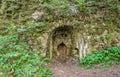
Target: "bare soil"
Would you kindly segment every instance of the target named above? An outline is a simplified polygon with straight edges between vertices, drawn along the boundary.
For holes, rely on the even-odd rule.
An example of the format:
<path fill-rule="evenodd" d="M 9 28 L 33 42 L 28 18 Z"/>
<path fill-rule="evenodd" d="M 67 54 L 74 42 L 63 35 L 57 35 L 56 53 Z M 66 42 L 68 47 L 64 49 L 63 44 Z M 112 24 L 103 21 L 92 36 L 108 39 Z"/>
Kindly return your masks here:
<path fill-rule="evenodd" d="M 100 68 L 99 66 L 96 66 L 90 69 L 83 68 L 78 66 L 76 61 L 73 59 L 71 58 L 69 59 L 65 62 L 61 60 L 55 60 L 55 59 L 50 63 L 48 65 L 49 69 L 50 67 L 52 71 L 52 77 L 120 77 L 120 64 L 111 66 L 112 67 L 106 68 L 108 67 L 104 68 Z"/>

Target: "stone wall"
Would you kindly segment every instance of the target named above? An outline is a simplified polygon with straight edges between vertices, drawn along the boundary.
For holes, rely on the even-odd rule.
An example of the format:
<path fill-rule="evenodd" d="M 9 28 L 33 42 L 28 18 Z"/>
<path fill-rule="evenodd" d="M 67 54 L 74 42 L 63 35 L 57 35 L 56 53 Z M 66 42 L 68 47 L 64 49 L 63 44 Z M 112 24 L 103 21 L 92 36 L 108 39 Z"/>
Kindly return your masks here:
<path fill-rule="evenodd" d="M 50 34 L 48 38 L 47 50 L 46 53 L 47 51 L 47 56 L 49 56 L 51 58 L 56 56 L 60 56 L 57 54 L 61 54 L 58 52 L 58 46 L 61 44 L 65 45 L 67 49 L 66 54 L 67 52 L 66 56 L 70 56 L 80 58 L 85 57 L 85 56 L 87 52 L 87 43 L 85 41 L 84 37 L 80 32 L 78 27 L 77 30 L 74 26 L 64 25 L 59 27 L 58 27 L 54 29 L 53 30 Z"/>

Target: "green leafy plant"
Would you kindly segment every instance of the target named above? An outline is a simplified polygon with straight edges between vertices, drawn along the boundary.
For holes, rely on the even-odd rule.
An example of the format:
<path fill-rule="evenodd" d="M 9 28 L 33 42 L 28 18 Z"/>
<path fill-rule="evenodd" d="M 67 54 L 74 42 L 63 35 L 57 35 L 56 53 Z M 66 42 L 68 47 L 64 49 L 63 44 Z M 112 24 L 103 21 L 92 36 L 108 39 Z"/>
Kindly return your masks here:
<path fill-rule="evenodd" d="M 51 72 L 47 67 L 46 69 L 45 62 L 46 61 L 50 60 L 48 58 L 44 58 L 43 54 L 39 51 L 34 51 L 30 49 L 28 44 L 27 43 L 25 39 L 21 39 L 18 34 L 19 32 L 23 32 L 26 30 L 22 28 L 15 28 L 17 27 L 13 25 L 7 29 L 8 34 L 3 36 L 0 36 L 0 71 L 1 75 L 0 76 L 5 77 L 9 77 L 11 75 L 18 77 L 27 77 L 36 76 L 45 77 L 49 77 L 51 76 Z M 18 32 L 18 33 L 16 32 L 17 30 Z"/>
<path fill-rule="evenodd" d="M 88 55 L 84 58 L 81 59 L 79 63 L 81 65 L 79 66 L 84 66 L 91 67 L 96 64 L 102 64 L 102 66 L 112 65 L 113 64 L 118 62 L 119 60 L 120 62 L 120 47 L 111 47 L 113 48 L 108 48 L 104 50 L 96 51 L 95 51 L 92 53 Z"/>

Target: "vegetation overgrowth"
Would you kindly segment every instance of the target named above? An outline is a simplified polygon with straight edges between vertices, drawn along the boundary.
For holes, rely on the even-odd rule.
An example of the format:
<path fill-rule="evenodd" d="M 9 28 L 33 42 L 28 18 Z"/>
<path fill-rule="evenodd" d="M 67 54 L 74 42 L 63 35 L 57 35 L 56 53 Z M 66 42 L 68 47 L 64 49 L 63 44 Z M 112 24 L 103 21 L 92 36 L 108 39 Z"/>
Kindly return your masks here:
<path fill-rule="evenodd" d="M 120 28 L 119 24 L 120 24 L 119 20 L 120 16 L 120 1 L 118 0 L 0 0 L 0 76 L 5 77 L 6 77 L 10 75 L 14 75 L 18 77 L 29 77 L 33 75 L 39 75 L 42 77 L 49 77 L 51 73 L 49 69 L 45 67 L 45 61 L 50 59 L 44 57 L 44 55 L 38 39 L 42 34 L 49 31 L 53 26 L 58 25 L 68 24 L 76 26 L 80 26 L 82 32 L 92 36 L 93 37 L 99 36 L 101 37 L 99 38 L 92 38 L 92 39 L 91 43 L 93 40 L 94 42 L 92 46 L 96 45 L 99 43 L 103 43 L 101 44 L 105 46 L 104 47 L 100 47 L 100 46 L 96 49 L 99 49 L 109 47 L 116 46 L 116 42 L 112 42 L 114 41 L 112 34 L 113 33 L 119 33 Z M 85 60 L 81 60 L 80 64 L 90 66 L 91 66 L 97 62 L 100 63 L 101 59 L 101 55 L 102 56 L 103 62 L 111 63 L 115 60 L 117 59 L 113 59 L 111 55 L 117 55 L 119 58 L 119 51 L 117 52 L 116 47 L 111 49 L 116 52 L 115 53 L 110 50 L 110 53 L 108 52 L 108 49 L 104 51 L 98 52 L 98 57 L 94 58 L 93 60 L 94 55 L 97 55 L 97 51 L 92 57 L 93 61 L 88 61 L 89 57 L 89 55 L 88 54 L 88 59 L 85 58 Z M 37 10 L 38 11 L 42 11 L 44 16 L 43 17 L 43 21 L 36 21 L 32 18 L 32 14 Z M 103 53 L 109 53 L 109 54 L 110 55 L 104 55 Z M 104 31 L 105 33 L 107 29 L 107 34 L 102 34 Z M 107 61 L 109 57 L 112 61 Z M 89 64 L 87 65 L 87 60 L 88 62 Z"/>
<path fill-rule="evenodd" d="M 34 76 L 45 77 L 49 77 L 51 76 L 51 72 L 50 69 L 47 68 L 45 64 L 46 61 L 49 61 L 49 58 L 45 58 L 45 56 L 40 52 L 42 51 L 33 50 L 30 48 L 27 42 L 24 37 L 21 37 L 20 34 L 22 35 L 22 34 L 25 30 L 26 29 L 17 28 L 16 26 L 12 25 L 13 26 L 9 26 L 7 30 L 6 28 L 6 32 L 7 32 L 9 33 L 3 36 L 0 36 L 0 76 L 5 77 L 13 76 L 18 77 L 30 77 Z"/>
<path fill-rule="evenodd" d="M 79 66 L 85 66 L 89 68 L 97 64 L 100 64 L 102 66 L 110 66 L 110 65 L 118 63 L 120 60 L 120 47 L 113 47 L 111 48 L 107 48 L 103 50 L 94 51 L 94 52 L 88 55 L 84 58 L 80 60 L 79 64 L 81 65 Z"/>

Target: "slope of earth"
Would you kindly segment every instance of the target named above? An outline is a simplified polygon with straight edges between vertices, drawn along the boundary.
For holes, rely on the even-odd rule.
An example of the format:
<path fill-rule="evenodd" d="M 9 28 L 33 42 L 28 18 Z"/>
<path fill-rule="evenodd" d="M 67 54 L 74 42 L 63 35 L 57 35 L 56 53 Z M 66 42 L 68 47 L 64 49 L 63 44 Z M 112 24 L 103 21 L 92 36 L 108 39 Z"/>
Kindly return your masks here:
<path fill-rule="evenodd" d="M 52 71 L 52 77 L 120 77 L 120 64 L 111 66 L 112 67 L 106 68 L 100 68 L 97 66 L 93 67 L 92 69 L 88 69 L 82 68 L 78 66 L 77 67 L 76 61 L 75 61 L 71 59 L 70 59 L 66 62 L 61 62 L 57 60 L 53 60 L 52 62 L 48 64 L 48 67 L 50 67 Z"/>

